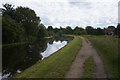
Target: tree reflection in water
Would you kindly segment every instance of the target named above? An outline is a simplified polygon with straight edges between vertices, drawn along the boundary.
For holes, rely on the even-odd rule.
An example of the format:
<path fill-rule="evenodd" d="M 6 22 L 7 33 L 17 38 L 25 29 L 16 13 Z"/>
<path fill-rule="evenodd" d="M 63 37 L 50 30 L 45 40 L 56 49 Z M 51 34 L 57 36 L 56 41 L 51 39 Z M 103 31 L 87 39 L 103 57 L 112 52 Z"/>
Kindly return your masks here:
<path fill-rule="evenodd" d="M 32 43 L 27 44 L 15 45 L 10 46 L 6 46 L 2 48 L 2 74 L 3 78 L 11 77 L 17 74 L 17 73 L 21 73 L 21 71 L 23 71 L 37 62 L 37 61 L 42 59 L 42 55 L 40 55 L 40 53 L 44 53 L 49 46 L 47 45 L 50 44 L 52 45 L 55 41 L 56 42 L 62 43 L 63 41 L 67 41 L 67 43 L 73 39 L 72 37 L 55 37 L 57 38 L 44 39 L 38 40 Z M 50 53 L 52 50 L 51 48 L 51 51 L 49 50 Z M 55 47 L 57 47 L 56 45 Z"/>

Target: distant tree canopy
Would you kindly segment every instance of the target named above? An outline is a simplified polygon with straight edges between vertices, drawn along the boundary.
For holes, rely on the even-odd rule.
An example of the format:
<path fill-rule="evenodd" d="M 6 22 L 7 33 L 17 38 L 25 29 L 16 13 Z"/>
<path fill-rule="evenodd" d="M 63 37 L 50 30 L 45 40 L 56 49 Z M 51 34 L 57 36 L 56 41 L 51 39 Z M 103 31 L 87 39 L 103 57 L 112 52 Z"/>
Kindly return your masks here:
<path fill-rule="evenodd" d="M 73 31 L 74 34 L 78 35 L 82 35 L 87 34 L 85 30 L 83 28 L 76 26 L 74 30 Z"/>
<path fill-rule="evenodd" d="M 95 29 L 94 30 L 94 35 L 104 35 L 105 34 L 103 29 L 99 28 Z"/>
<path fill-rule="evenodd" d="M 67 26 L 66 29 L 65 33 L 68 34 L 72 34 L 73 32 L 72 28 L 69 26 Z"/>
<path fill-rule="evenodd" d="M 53 31 L 53 27 L 52 26 L 48 26 L 47 30 L 49 31 Z"/>
<path fill-rule="evenodd" d="M 92 26 L 87 26 L 86 29 L 87 33 L 91 35 L 93 35 L 93 30 L 94 30 Z"/>
<path fill-rule="evenodd" d="M 87 26 L 86 29 L 87 33 L 90 35 L 104 35 L 105 33 L 103 29 L 99 28 L 96 29 L 91 26 Z"/>
<path fill-rule="evenodd" d="M 108 26 L 108 28 L 115 28 L 115 26 Z"/>

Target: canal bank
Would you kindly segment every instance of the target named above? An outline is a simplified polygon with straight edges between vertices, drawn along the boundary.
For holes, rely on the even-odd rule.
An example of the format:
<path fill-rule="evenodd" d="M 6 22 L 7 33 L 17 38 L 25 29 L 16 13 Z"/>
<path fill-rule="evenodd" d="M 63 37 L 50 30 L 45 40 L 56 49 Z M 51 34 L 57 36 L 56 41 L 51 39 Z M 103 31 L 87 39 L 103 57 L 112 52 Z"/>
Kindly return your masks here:
<path fill-rule="evenodd" d="M 66 72 L 69 70 L 70 66 L 74 60 L 76 56 L 82 45 L 82 43 L 81 45 L 82 41 L 79 37 L 75 36 L 74 35 L 74 39 L 67 45 L 56 52 L 50 56 L 41 61 L 39 61 L 34 65 L 31 67 L 27 69 L 22 73 L 16 76 L 16 78 L 63 78 Z"/>
<path fill-rule="evenodd" d="M 61 36 L 62 37 L 56 36 L 58 37 L 55 37 L 47 39 L 39 39 L 36 41 L 28 43 L 15 44 L 11 45 L 13 44 L 7 45 L 2 47 L 3 52 L 2 59 L 3 63 L 2 68 L 2 78 L 10 78 L 16 75 L 17 74 L 21 73 L 25 70 L 33 65 L 40 60 L 42 60 L 47 57 L 48 57 L 52 54 L 53 54 L 61 48 L 68 44 L 72 39 L 73 41 L 73 37 Z"/>

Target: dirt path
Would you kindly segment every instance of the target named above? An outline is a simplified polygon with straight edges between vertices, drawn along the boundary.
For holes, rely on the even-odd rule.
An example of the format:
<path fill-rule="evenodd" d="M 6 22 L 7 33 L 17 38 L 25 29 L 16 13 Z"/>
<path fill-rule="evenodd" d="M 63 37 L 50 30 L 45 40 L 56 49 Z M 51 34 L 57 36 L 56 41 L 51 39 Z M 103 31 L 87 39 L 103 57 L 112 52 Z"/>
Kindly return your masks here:
<path fill-rule="evenodd" d="M 90 56 L 92 56 L 94 60 L 95 66 L 96 64 L 96 69 L 94 75 L 95 78 L 106 78 L 106 75 L 104 71 L 103 63 L 96 51 L 88 40 L 86 41 L 84 37 L 81 37 L 82 41 L 82 47 L 78 54 L 77 54 L 76 58 L 72 64 L 69 71 L 66 73 L 65 78 L 81 78 L 82 74 L 84 70 L 84 68 L 83 68 L 85 60 Z"/>

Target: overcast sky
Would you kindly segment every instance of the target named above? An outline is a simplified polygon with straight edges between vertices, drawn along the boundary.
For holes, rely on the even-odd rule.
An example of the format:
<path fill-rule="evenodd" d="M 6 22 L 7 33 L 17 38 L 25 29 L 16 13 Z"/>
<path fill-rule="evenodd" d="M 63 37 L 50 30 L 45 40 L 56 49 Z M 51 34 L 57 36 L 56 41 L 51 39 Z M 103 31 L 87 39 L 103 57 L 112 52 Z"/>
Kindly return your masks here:
<path fill-rule="evenodd" d="M 2 0 L 2 3 L 0 1 L 0 7 L 2 7 L 2 4 L 7 3 L 11 3 L 12 4 L 16 6 L 14 7 L 21 6 L 28 7 L 32 9 L 36 12 L 37 16 L 39 16 L 41 19 L 41 23 L 43 23 L 46 27 L 50 25 L 52 25 L 54 28 L 57 27 L 59 28 L 61 26 L 65 28 L 67 26 L 72 26 L 70 27 L 75 28 L 77 26 L 85 28 L 87 26 L 93 26 L 94 28 L 99 27 L 103 28 L 109 26 L 109 25 L 113 25 L 116 26 L 118 22 L 118 1 L 120 0 Z"/>

